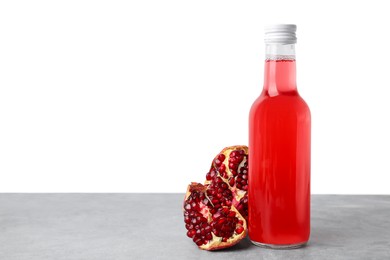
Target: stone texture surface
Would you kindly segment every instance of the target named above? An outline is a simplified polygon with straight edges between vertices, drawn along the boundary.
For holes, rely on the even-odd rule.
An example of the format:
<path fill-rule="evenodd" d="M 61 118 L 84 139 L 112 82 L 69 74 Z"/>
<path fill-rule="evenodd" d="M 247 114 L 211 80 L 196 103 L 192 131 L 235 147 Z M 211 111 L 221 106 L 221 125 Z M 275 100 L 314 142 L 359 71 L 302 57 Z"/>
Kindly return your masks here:
<path fill-rule="evenodd" d="M 293 250 L 277 250 L 265 249 L 254 246 L 246 239 L 236 246 L 227 250 L 212 252 L 199 250 L 186 235 L 181 209 L 184 194 L 130 194 L 0 194 L 0 260 L 91 260 L 168 259 L 332 259 L 390 259 L 390 196 L 312 195 L 312 225 L 311 238 L 307 247 Z"/>

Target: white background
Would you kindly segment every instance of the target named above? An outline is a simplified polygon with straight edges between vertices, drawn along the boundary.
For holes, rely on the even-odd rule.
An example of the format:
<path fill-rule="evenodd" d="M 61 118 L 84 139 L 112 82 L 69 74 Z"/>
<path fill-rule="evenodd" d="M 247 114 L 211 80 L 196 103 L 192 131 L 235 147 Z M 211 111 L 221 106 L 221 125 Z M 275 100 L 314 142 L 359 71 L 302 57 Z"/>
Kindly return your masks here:
<path fill-rule="evenodd" d="M 137 1 L 2 1 L 0 5 L 0 192 L 184 192 L 189 181 L 203 181 L 212 159 L 224 146 L 247 143 L 249 108 L 262 89 L 264 55 L 263 28 L 266 23 L 297 23 L 298 89 L 310 106 L 312 113 L 312 193 L 390 194 L 390 157 L 389 46 L 390 39 L 387 1 L 354 1 L 352 7 L 350 1 L 283 1 L 141 0 Z"/>

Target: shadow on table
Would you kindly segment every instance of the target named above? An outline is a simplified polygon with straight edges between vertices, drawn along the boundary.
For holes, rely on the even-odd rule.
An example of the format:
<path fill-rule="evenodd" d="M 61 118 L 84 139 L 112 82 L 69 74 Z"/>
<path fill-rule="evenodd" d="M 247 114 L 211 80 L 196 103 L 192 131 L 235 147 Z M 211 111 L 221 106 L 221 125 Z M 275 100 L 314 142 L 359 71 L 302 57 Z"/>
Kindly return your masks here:
<path fill-rule="evenodd" d="M 238 251 L 245 250 L 252 246 L 252 245 L 248 237 L 248 236 L 245 238 L 237 244 L 235 246 L 221 250 L 217 251 L 213 251 L 216 252 L 233 252 Z"/>

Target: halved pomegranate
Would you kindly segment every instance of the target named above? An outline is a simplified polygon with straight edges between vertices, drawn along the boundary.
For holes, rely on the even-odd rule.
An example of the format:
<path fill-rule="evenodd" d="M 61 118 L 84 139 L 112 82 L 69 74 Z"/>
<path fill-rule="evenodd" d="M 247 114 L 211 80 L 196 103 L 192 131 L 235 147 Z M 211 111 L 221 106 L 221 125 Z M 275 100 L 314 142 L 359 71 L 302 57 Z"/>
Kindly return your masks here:
<path fill-rule="evenodd" d="M 205 184 L 193 183 L 188 187 L 184 202 L 184 217 L 187 230 L 187 236 L 191 238 L 201 249 L 210 250 L 215 250 L 233 246 L 245 237 L 247 233 L 247 225 L 246 220 L 248 212 L 247 206 L 248 202 L 247 196 L 248 156 L 248 148 L 245 146 L 232 146 L 224 148 L 214 159 L 210 169 L 206 176 Z"/>
<path fill-rule="evenodd" d="M 186 194 L 184 204 L 184 219 L 186 224 L 187 234 L 188 237 L 192 238 L 199 248 L 206 250 L 216 250 L 232 246 L 236 244 L 246 236 L 247 232 L 247 226 L 246 221 L 238 211 L 231 203 L 231 202 L 223 197 L 218 198 L 218 195 L 213 199 L 209 198 L 208 194 L 214 191 L 217 186 L 221 189 L 226 183 L 221 180 L 217 185 L 213 187 L 196 183 L 189 184 Z"/>
<path fill-rule="evenodd" d="M 223 149 L 214 159 L 211 166 L 210 170 L 206 176 L 206 180 L 205 184 L 212 184 L 216 178 L 222 178 L 223 181 L 227 183 L 233 195 L 232 201 L 232 205 L 236 207 L 243 217 L 244 216 L 247 220 L 248 212 L 248 200 L 247 196 L 248 184 L 248 146 L 231 146 Z"/>

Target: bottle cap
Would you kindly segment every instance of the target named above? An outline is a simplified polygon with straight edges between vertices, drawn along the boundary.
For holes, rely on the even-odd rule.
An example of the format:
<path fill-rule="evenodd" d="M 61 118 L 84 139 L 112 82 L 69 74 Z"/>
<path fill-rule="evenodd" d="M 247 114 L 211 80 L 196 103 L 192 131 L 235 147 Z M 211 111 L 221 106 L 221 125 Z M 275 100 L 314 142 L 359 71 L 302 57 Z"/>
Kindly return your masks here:
<path fill-rule="evenodd" d="M 297 26 L 293 24 L 278 24 L 274 25 L 269 25 L 265 26 L 265 43 L 268 44 L 294 44 L 297 42 L 296 33 Z"/>

